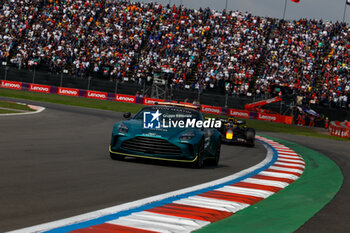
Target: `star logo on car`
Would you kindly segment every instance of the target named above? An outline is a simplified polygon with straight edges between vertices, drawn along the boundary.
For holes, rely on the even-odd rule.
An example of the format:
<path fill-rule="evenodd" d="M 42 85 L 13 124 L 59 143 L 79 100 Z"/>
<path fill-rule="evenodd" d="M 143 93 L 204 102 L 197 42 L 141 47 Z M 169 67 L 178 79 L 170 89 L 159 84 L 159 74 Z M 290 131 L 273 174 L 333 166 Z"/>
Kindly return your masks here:
<path fill-rule="evenodd" d="M 160 111 L 158 110 L 154 113 L 152 113 L 153 118 L 152 118 L 151 122 L 153 122 L 155 120 L 160 121 L 159 118 L 162 114 L 158 112 Z"/>

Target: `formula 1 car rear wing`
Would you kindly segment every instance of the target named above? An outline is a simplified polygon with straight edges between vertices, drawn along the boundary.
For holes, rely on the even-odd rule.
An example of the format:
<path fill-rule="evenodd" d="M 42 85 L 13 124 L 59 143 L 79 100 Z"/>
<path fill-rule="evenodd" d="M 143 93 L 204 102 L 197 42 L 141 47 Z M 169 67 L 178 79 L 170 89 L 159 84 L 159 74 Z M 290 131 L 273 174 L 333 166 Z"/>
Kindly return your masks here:
<path fill-rule="evenodd" d="M 231 122 L 236 125 L 241 125 L 246 124 L 246 121 L 244 120 L 238 120 L 234 118 L 219 118 L 221 119 L 217 119 L 223 122 L 223 124 L 227 124 L 227 123 Z"/>
<path fill-rule="evenodd" d="M 187 108 L 196 110 L 200 110 L 200 106 L 193 105 L 189 104 L 176 103 L 168 102 L 156 102 L 155 105 L 160 105 L 173 106 Z"/>
<path fill-rule="evenodd" d="M 245 110 L 251 111 L 252 110 L 255 108 L 269 104 L 281 101 L 282 100 L 281 98 L 277 96 L 278 97 L 276 97 L 269 99 L 256 102 L 250 104 L 246 104 L 245 106 Z"/>

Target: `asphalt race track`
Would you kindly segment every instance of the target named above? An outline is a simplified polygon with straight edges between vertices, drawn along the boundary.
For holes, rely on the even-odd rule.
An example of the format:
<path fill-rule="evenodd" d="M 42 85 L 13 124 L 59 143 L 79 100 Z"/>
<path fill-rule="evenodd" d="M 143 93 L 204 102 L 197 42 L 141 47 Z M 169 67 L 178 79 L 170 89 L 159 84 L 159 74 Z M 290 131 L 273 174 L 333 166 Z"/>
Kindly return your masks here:
<path fill-rule="evenodd" d="M 16 116 L 0 116 L 0 185 L 1 189 L 0 204 L 0 232 L 8 231 L 69 217 L 151 196 L 188 187 L 227 176 L 257 164 L 265 158 L 266 151 L 262 144 L 258 143 L 255 148 L 250 148 L 238 146 L 222 146 L 221 158 L 219 167 L 206 167 L 200 170 L 177 164 L 134 159 L 128 159 L 122 162 L 118 161 L 113 161 L 109 158 L 108 149 L 112 127 L 115 122 L 122 119 L 121 114 L 116 112 L 21 100 L 23 102 L 45 106 L 46 110 L 39 114 Z M 15 100 L 7 98 L 0 98 L 0 100 Z"/>
<path fill-rule="evenodd" d="M 250 148 L 235 146 L 222 146 L 221 158 L 219 167 L 209 167 L 199 170 L 178 164 L 133 159 L 129 159 L 123 162 L 113 161 L 109 158 L 108 148 L 112 127 L 115 122 L 122 119 L 121 113 L 31 101 L 19 101 L 47 107 L 46 111 L 38 114 L 17 116 L 0 116 L 0 223 L 0 232 L 22 228 L 68 217 L 179 189 L 217 179 L 232 174 L 259 163 L 265 156 L 265 149 L 259 142 L 255 148 Z M 296 232 L 307 232 L 348 232 L 350 225 L 348 218 L 350 214 L 350 143 L 346 142 L 274 133 L 263 133 L 265 134 L 295 142 L 325 154 L 335 161 L 342 171 L 344 176 L 344 183 L 335 198 Z M 1 97 L 0 100 L 16 100 Z"/>

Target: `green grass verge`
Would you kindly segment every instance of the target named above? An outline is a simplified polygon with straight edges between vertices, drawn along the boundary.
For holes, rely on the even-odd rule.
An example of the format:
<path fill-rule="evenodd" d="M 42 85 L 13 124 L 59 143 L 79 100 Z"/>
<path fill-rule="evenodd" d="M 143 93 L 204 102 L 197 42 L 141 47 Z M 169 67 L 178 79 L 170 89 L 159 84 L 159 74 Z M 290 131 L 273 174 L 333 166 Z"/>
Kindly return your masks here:
<path fill-rule="evenodd" d="M 135 113 L 139 111 L 144 105 L 126 103 L 111 101 L 92 99 L 77 97 L 64 96 L 52 94 L 39 93 L 33 92 L 29 92 L 13 90 L 3 89 L 0 88 L 0 96 L 15 98 L 25 99 L 53 103 L 68 105 L 84 107 L 122 112 L 128 112 Z"/>
<path fill-rule="evenodd" d="M 143 106 L 143 105 L 101 100 L 91 99 L 76 97 L 63 96 L 51 94 L 37 93 L 4 89 L 0 88 L 0 96 L 24 99 L 54 103 L 76 106 L 108 110 L 122 112 L 128 112 L 135 113 L 139 111 Z M 261 121 L 248 119 L 246 121 L 248 126 L 254 128 L 259 131 L 274 132 L 286 133 L 296 135 L 308 136 L 338 140 L 345 140 L 350 141 L 350 139 L 345 139 L 331 136 L 327 134 L 318 132 L 316 128 L 301 127 L 292 125 L 288 125 L 270 122 Z M 217 115 L 209 115 L 209 114 L 205 116 L 213 117 L 217 117 Z"/>
<path fill-rule="evenodd" d="M 238 232 L 261 233 L 270 233 L 274 232 L 283 233 L 289 233 L 295 231 L 325 206 L 329 202 L 330 202 L 339 190 L 343 182 L 343 176 L 341 171 L 337 165 L 330 159 L 321 153 L 291 142 L 271 137 L 266 137 L 289 147 L 298 153 L 304 158 L 306 165 L 305 171 L 299 179 L 279 192 L 262 201 L 243 210 L 238 212 L 232 216 L 221 221 L 211 224 L 196 232 L 201 233 L 229 233 Z"/>
<path fill-rule="evenodd" d="M 19 113 L 21 112 L 9 110 L 4 109 L 0 109 L 0 115 L 3 114 L 4 114 Z"/>
<path fill-rule="evenodd" d="M 25 105 L 12 102 L 0 101 L 0 108 L 5 108 L 9 109 L 29 111 L 34 111 L 34 110 Z"/>
<path fill-rule="evenodd" d="M 276 123 L 268 122 L 263 122 L 256 120 L 248 120 L 247 123 L 249 126 L 255 128 L 260 131 L 285 133 L 295 135 L 308 136 L 321 138 L 337 140 L 342 141 L 350 141 L 350 139 L 334 137 L 334 136 L 329 135 L 327 131 L 324 131 L 317 128 L 309 127 L 304 127 L 293 125 L 280 124 Z"/>

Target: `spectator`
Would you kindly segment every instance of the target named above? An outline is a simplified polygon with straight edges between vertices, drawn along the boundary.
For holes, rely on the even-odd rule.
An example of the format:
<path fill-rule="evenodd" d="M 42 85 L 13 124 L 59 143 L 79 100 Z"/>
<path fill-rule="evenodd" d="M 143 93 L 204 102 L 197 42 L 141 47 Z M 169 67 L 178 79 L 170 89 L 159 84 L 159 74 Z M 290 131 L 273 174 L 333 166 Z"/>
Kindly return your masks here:
<path fill-rule="evenodd" d="M 214 89 L 237 96 L 251 96 L 253 92 L 257 98 L 267 98 L 274 94 L 275 87 L 292 90 L 299 104 L 310 105 L 324 105 L 339 108 L 348 108 L 350 87 L 349 71 L 350 57 L 350 28 L 345 24 L 303 19 L 296 21 L 287 21 L 255 16 L 237 11 L 223 12 L 207 9 L 194 10 L 178 6 L 163 6 L 156 3 L 138 3 L 110 0 L 100 1 L 82 0 L 46 1 L 32 0 L 5 0 L 0 8 L 0 60 L 15 64 L 20 68 L 32 69 L 36 63 L 39 68 L 47 68 L 53 73 L 60 73 L 65 70 L 76 76 L 101 78 L 124 81 L 129 81 L 142 85 L 149 82 L 155 74 L 165 72 L 169 74 L 168 83 L 177 88 L 189 87 L 202 92 Z"/>

